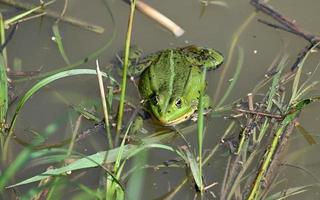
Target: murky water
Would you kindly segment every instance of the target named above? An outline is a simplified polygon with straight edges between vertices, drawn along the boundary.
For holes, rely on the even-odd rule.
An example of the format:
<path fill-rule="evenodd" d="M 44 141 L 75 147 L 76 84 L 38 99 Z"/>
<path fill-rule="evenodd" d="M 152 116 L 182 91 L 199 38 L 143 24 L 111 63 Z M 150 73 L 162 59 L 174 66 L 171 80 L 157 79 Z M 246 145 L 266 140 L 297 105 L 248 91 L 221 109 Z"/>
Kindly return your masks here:
<path fill-rule="evenodd" d="M 235 33 L 255 10 L 246 0 L 230 1 L 223 1 L 227 6 L 209 5 L 204 11 L 198 0 L 153 0 L 147 2 L 181 26 L 186 32 L 182 37 L 176 38 L 169 32 L 138 11 L 135 16 L 132 39 L 132 43 L 141 47 L 145 55 L 162 49 L 193 44 L 218 49 L 226 58 Z M 56 81 L 40 91 L 27 103 L 18 119 L 16 133 L 27 140 L 29 133 L 25 130 L 34 130 L 41 133 L 52 123 L 57 124 L 59 128 L 54 135 L 50 137 L 50 143 L 58 142 L 63 138 L 67 138 L 71 131 L 70 121 L 74 121 L 75 117 L 69 105 L 85 104 L 89 107 L 97 106 L 98 113 L 102 116 L 97 81 L 95 77 L 83 76 Z M 291 66 L 300 50 L 308 44 L 303 39 L 289 33 L 274 29 L 258 22 L 257 19 L 263 19 L 271 22 L 275 22 L 270 18 L 260 13 L 253 18 L 240 36 L 233 56 L 231 60 L 231 67 L 226 73 L 222 88 L 218 98 L 222 97 L 233 75 L 238 59 L 238 47 L 244 51 L 244 63 L 238 82 L 226 102 L 230 103 L 239 98 L 246 96 L 263 77 L 266 71 L 276 57 L 283 54 L 289 54 L 288 66 Z M 66 23 L 60 22 L 59 26 L 66 53 L 72 62 L 79 60 L 104 45 L 111 37 L 116 27 L 117 32 L 109 48 L 98 57 L 102 69 L 106 69 L 114 58 L 116 53 L 123 49 L 127 26 L 129 6 L 122 1 L 110 0 L 110 7 L 115 19 L 115 26 L 112 21 L 103 1 L 69 0 L 67 15 L 101 26 L 105 29 L 104 34 L 98 34 L 87 31 Z M 8 47 L 9 63 L 13 65 L 13 60 L 17 58 L 22 60 L 23 70 L 36 70 L 41 69 L 42 73 L 57 69 L 66 66 L 60 54 L 56 45 L 52 40 L 52 26 L 55 20 L 44 17 L 21 23 Z M 320 160 L 318 155 L 319 145 L 309 145 L 299 134 L 293 133 L 291 144 L 287 159 L 283 162 L 289 165 L 281 167 L 280 175 L 286 181 L 277 187 L 279 192 L 283 189 L 311 184 L 320 179 Z M 271 1 L 270 4 L 286 15 L 294 19 L 305 29 L 315 34 L 320 32 L 318 11 L 320 7 L 320 1 L 312 0 L 290 0 L 285 1 Z M 143 187 L 143 199 L 152 199 L 160 196 L 177 185 L 185 175 L 185 171 L 180 169 L 165 169 L 156 170 L 147 169 L 145 183 Z M 205 149 L 210 149 L 218 143 L 229 122 L 222 117 L 211 119 L 207 123 L 207 133 L 205 141 Z M 319 105 L 313 104 L 304 110 L 299 120 L 302 125 L 319 141 Z M 211 160 L 205 168 L 206 183 L 220 182 L 223 177 L 225 162 L 225 157 L 221 156 L 221 160 Z M 94 135 L 83 141 L 75 148 L 82 153 L 92 153 L 104 149 L 107 139 L 102 135 Z M 207 92 L 213 98 L 221 76 L 222 68 L 208 72 L 208 83 Z M 152 151 L 148 158 L 148 163 L 156 165 L 167 160 L 174 158 L 173 154 L 162 151 Z M 314 187 L 304 193 L 288 198 L 291 199 L 320 199 L 319 187 Z M 313 71 L 319 61 L 320 55 L 315 53 L 311 55 L 306 64 L 303 74 L 303 78 L 308 77 L 307 72 Z M 176 195 L 175 199 L 193 199 L 194 193 L 193 185 L 188 184 Z M 99 170 L 92 170 L 91 178 L 83 181 L 92 188 L 98 186 Z M 21 95 L 34 84 L 34 81 L 16 83 L 17 95 Z M 128 94 L 137 105 L 139 101 L 137 92 L 131 84 Z M 49 8 L 58 12 L 64 7 L 62 1 L 54 4 Z M 25 170 L 19 175 L 18 180 L 36 173 L 36 171 Z M 193 148 L 196 149 L 196 135 L 191 133 L 188 137 Z M 94 69 L 94 62 L 90 61 L 80 67 Z M 24 147 L 17 145 L 12 145 L 18 149 L 12 149 L 12 157 Z M 84 122 L 80 129 L 91 127 L 92 123 Z M 219 187 L 214 187 L 209 190 L 219 195 Z M 227 153 L 229 149 L 225 148 L 218 151 L 223 155 Z M 303 153 L 293 154 L 300 148 L 304 149 Z M 319 94 L 319 87 L 313 91 L 314 96 Z M 14 14 L 15 10 L 9 7 L 10 15 Z M 315 75 L 313 80 L 317 80 L 319 76 Z"/>

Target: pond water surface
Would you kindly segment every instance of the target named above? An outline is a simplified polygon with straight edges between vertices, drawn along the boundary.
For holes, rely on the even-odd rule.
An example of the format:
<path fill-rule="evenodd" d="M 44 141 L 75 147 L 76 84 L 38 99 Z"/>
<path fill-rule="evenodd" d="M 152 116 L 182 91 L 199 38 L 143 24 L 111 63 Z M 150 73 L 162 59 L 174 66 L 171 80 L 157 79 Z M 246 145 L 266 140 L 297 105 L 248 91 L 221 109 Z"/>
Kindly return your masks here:
<path fill-rule="evenodd" d="M 138 11 L 135 16 L 131 43 L 143 48 L 143 56 L 163 49 L 186 46 L 192 44 L 216 49 L 228 59 L 228 53 L 234 39 L 234 35 L 248 18 L 257 11 L 250 5 L 248 0 L 222 1 L 218 4 L 210 4 L 204 9 L 198 0 L 151 0 L 145 1 L 178 24 L 185 30 L 185 34 L 178 38 Z M 265 75 L 265 73 L 277 56 L 288 55 L 287 69 L 291 66 L 300 51 L 307 45 L 306 41 L 290 33 L 275 29 L 258 22 L 259 18 L 274 23 L 273 19 L 261 13 L 257 13 L 239 36 L 229 68 L 224 75 L 220 94 L 215 94 L 221 78 L 224 65 L 217 70 L 207 72 L 207 92 L 212 99 L 220 100 L 232 80 L 239 56 L 238 49 L 242 49 L 244 54 L 243 66 L 239 78 L 226 103 L 231 103 L 240 98 L 244 98 Z M 70 136 L 77 116 L 70 106 L 82 104 L 89 108 L 96 107 L 99 117 L 103 118 L 97 81 L 95 76 L 77 76 L 56 81 L 35 94 L 27 103 L 18 119 L 15 131 L 18 136 L 27 140 L 32 137 L 30 131 L 45 132 L 49 126 L 57 125 L 57 129 L 50 138 L 50 143 L 56 143 Z M 123 1 L 117 0 L 108 1 L 115 20 L 113 24 L 110 14 L 103 1 L 69 0 L 66 15 L 101 26 L 105 31 L 101 34 L 93 33 L 62 21 L 58 24 L 66 53 L 72 63 L 85 57 L 112 39 L 110 46 L 98 56 L 101 70 L 109 69 L 119 51 L 123 50 L 127 28 L 129 5 Z M 12 67 L 14 59 L 21 59 L 23 70 L 34 71 L 41 69 L 41 74 L 66 66 L 53 39 L 52 27 L 55 19 L 44 17 L 27 21 L 20 24 L 8 46 L 9 63 Z M 311 145 L 295 130 L 290 140 L 290 146 L 284 161 L 285 165 L 279 168 L 279 180 L 284 180 L 274 189 L 274 193 L 290 188 L 319 183 L 320 176 L 319 144 Z M 310 0 L 274 0 L 269 3 L 283 14 L 293 19 L 305 29 L 314 34 L 320 34 L 320 19 L 319 15 L 320 1 Z M 186 171 L 181 168 L 150 168 L 146 169 L 140 199 L 156 199 L 177 186 L 186 175 Z M 217 181 L 218 185 L 208 189 L 219 198 L 220 187 L 223 177 L 229 151 L 228 147 L 220 147 L 216 157 L 208 162 L 204 168 L 205 180 L 207 186 Z M 207 118 L 204 150 L 212 149 L 219 141 L 231 120 L 224 119 L 231 113 L 223 113 L 219 116 L 211 119 Z M 302 112 L 299 121 L 304 128 L 308 130 L 319 143 L 319 104 L 311 104 Z M 108 141 L 101 130 L 101 134 L 94 134 L 76 144 L 75 151 L 88 155 L 105 149 Z M 176 157 L 173 153 L 160 150 L 152 150 L 147 157 L 147 164 L 156 166 Z M 101 174 L 100 169 L 92 169 L 76 180 L 92 188 L 98 187 Z M 306 63 L 301 77 L 305 80 L 319 63 L 320 53 L 313 53 Z M 193 199 L 195 194 L 194 183 L 187 183 L 176 195 L 173 199 Z M 320 187 L 310 187 L 306 192 L 287 198 L 288 199 L 320 199 Z M 16 182 L 43 171 L 48 166 L 26 167 L 15 178 Z M 16 95 L 20 97 L 38 80 L 14 82 Z M 132 82 L 128 82 L 127 98 L 135 105 L 139 104 L 138 92 Z M 196 128 L 186 137 L 195 152 L 197 148 Z M 13 160 L 23 146 L 13 142 L 10 153 Z M 63 1 L 57 1 L 48 8 L 59 13 L 63 7 Z M 71 186 L 65 193 L 65 199 L 72 199 L 78 192 Z M 5 7 L 8 13 L 3 13 L 6 18 L 19 12 L 11 7 Z M 83 120 L 80 130 L 85 130 L 92 127 L 94 123 Z M 95 61 L 91 60 L 79 67 L 95 69 Z M 35 186 L 34 184 L 16 188 L 22 193 Z M 146 128 L 158 130 L 149 119 L 145 124 Z M 184 145 L 184 141 L 176 140 L 172 145 Z M 16 104 L 12 104 L 9 113 L 10 119 Z M 312 91 L 314 96 L 319 94 L 319 86 Z M 179 127 L 194 125 L 193 122 L 187 122 Z M 206 198 L 214 200 L 214 195 L 208 194 Z M 313 80 L 318 80 L 319 76 L 315 75 Z M 130 162 L 125 168 L 130 170 Z M 120 77 L 115 75 L 119 82 Z M 35 3 L 39 1 L 29 1 Z"/>

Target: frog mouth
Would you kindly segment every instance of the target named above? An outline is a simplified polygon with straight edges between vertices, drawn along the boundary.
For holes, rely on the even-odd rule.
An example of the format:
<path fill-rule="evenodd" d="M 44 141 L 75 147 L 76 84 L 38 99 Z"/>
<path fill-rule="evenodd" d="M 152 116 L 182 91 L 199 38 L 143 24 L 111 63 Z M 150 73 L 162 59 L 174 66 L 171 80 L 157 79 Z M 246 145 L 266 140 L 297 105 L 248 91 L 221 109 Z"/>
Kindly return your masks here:
<path fill-rule="evenodd" d="M 172 120 L 168 120 L 168 119 L 162 117 L 158 117 L 154 116 L 154 118 L 156 121 L 157 122 L 161 125 L 164 126 L 173 126 L 183 122 L 189 119 L 190 119 L 191 115 L 186 115 L 184 116 L 183 116 L 176 118 Z"/>

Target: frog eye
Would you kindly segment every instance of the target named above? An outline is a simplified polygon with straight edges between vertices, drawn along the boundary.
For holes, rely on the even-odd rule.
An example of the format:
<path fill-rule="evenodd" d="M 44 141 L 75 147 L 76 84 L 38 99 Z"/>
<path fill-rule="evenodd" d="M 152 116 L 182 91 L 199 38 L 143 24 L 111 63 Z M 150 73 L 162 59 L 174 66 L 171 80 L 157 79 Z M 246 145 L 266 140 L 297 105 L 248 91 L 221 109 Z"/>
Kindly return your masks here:
<path fill-rule="evenodd" d="M 177 99 L 176 100 L 175 104 L 177 108 L 181 108 L 182 102 L 183 101 L 179 98 Z"/>
<path fill-rule="evenodd" d="M 151 97 L 151 100 L 153 104 L 158 105 L 159 101 L 159 96 L 157 95 L 153 95 L 155 96 Z"/>

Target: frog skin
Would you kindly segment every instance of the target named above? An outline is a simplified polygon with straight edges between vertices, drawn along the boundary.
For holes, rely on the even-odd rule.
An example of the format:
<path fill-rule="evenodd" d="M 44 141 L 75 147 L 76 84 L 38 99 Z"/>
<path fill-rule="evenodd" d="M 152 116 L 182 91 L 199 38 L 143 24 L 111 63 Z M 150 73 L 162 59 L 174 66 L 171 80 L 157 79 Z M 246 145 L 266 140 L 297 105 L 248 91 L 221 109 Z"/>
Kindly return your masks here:
<path fill-rule="evenodd" d="M 197 109 L 201 91 L 205 90 L 206 84 L 201 83 L 203 72 L 203 66 L 207 69 L 214 69 L 223 63 L 223 57 L 220 53 L 213 49 L 194 46 L 188 46 L 183 48 L 167 49 L 148 56 L 141 60 L 130 72 L 129 74 L 140 75 L 138 86 L 140 95 L 148 112 L 152 114 L 153 118 L 160 124 L 166 126 L 170 126 L 178 124 L 189 119 L 194 114 Z M 203 99 L 205 108 L 209 107 L 209 97 L 204 94 Z"/>

